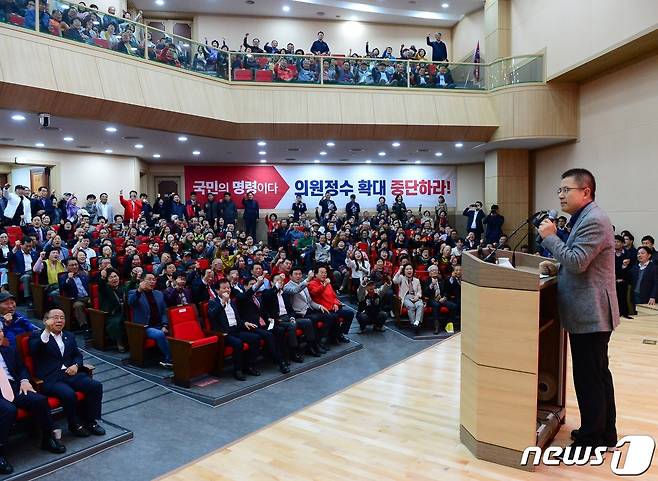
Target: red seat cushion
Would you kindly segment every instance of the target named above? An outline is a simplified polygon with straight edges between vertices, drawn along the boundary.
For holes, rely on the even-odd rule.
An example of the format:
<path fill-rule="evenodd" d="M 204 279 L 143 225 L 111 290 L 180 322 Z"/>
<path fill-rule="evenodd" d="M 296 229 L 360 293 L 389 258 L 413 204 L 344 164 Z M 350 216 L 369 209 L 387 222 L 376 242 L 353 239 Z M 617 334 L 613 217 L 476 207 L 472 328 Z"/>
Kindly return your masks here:
<path fill-rule="evenodd" d="M 200 326 L 194 306 L 190 305 L 173 307 L 168 310 L 170 327 L 172 332 L 172 337 L 183 340 L 194 341 L 202 339 L 206 337 Z"/>
<path fill-rule="evenodd" d="M 324 322 L 322 321 L 318 321 L 317 324 L 317 328 L 321 329 L 322 328 L 324 327 Z"/>
<path fill-rule="evenodd" d="M 215 336 L 210 336 L 208 337 L 196 340 L 192 342 L 192 346 L 193 348 L 197 348 L 206 345 L 212 344 L 217 342 L 219 337 Z"/>
<path fill-rule="evenodd" d="M 296 336 L 298 337 L 303 335 L 303 330 L 301 329 L 296 329 Z"/>
<path fill-rule="evenodd" d="M 146 338 L 144 344 L 144 348 L 146 349 L 156 347 L 157 344 L 156 344 L 155 340 L 154 340 L 150 338 Z"/>
<path fill-rule="evenodd" d="M 225 346 L 224 353 L 224 357 L 228 357 L 232 355 L 233 353 L 233 348 L 230 346 Z"/>

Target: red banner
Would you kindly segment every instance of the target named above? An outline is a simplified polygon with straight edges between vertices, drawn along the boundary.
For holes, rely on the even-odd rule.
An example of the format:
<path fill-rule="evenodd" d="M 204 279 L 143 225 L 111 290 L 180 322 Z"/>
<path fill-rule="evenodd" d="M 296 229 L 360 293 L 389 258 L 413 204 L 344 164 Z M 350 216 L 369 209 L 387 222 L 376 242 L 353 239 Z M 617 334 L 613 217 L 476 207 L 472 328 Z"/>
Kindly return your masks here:
<path fill-rule="evenodd" d="M 225 192 L 229 192 L 237 206 L 241 208 L 240 200 L 246 196 L 248 192 L 254 192 L 261 209 L 275 209 L 290 187 L 282 177 L 274 166 L 185 166 L 184 171 L 186 192 L 188 196 L 192 192 L 197 192 L 199 201 L 204 203 L 209 192 L 221 197 Z"/>

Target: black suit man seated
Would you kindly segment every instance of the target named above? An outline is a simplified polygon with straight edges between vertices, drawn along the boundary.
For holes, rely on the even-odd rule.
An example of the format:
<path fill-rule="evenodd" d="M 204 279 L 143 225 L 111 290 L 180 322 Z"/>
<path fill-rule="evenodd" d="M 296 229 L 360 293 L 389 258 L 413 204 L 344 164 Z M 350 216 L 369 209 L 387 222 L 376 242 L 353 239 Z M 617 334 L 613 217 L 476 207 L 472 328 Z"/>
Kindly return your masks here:
<path fill-rule="evenodd" d="M 302 362 L 303 360 L 301 351 L 296 334 L 296 328 L 302 329 L 307 342 L 308 352 L 315 357 L 320 357 L 326 350 L 320 347 L 314 325 L 310 319 L 306 318 L 297 317 L 290 301 L 290 295 L 284 292 L 283 287 L 284 279 L 284 275 L 280 274 L 273 277 L 273 287 L 262 292 L 261 299 L 261 312 L 263 317 L 269 321 L 274 321 L 276 325 L 285 328 L 290 351 L 296 353 L 292 359 L 296 362 Z"/>
<path fill-rule="evenodd" d="M 258 328 L 257 325 L 243 321 L 240 317 L 236 304 L 230 301 L 230 293 L 231 289 L 229 281 L 225 279 L 219 282 L 219 296 L 212 299 L 209 303 L 208 314 L 212 330 L 224 334 L 225 345 L 233 347 L 233 366 L 234 376 L 237 380 L 245 381 L 246 379 L 243 373 L 244 356 L 243 343 L 247 343 L 249 347 L 246 363 L 247 367 L 244 372 L 251 375 L 257 376 L 261 374 L 255 367 L 259 350 L 259 337 L 248 330 Z"/>
<path fill-rule="evenodd" d="M 6 459 L 6 446 L 10 429 L 16 418 L 18 409 L 24 409 L 33 415 L 42 433 L 42 449 L 59 454 L 64 453 L 66 449 L 53 435 L 53 424 L 50 414 L 50 407 L 46 396 L 36 393 L 29 380 L 29 374 L 22 361 L 15 347 L 9 346 L 3 346 L 4 334 L 0 326 L 0 474 L 10 474 L 14 469 Z"/>
<path fill-rule="evenodd" d="M 65 323 L 65 315 L 61 309 L 52 309 L 46 313 L 44 320 L 44 330 L 40 333 L 32 333 L 29 342 L 29 347 L 34 363 L 36 374 L 43 382 L 42 392 L 46 395 L 59 399 L 66 415 L 70 432 L 79 437 L 86 437 L 92 434 L 101 436 L 105 434 L 105 430 L 97 422 L 101 416 L 101 407 L 103 392 L 102 384 L 86 374 L 79 372 L 83 365 L 83 359 L 72 333 L 63 330 Z M 77 403 L 76 390 L 84 393 L 85 397 L 81 404 L 83 409 L 79 412 Z"/>
<path fill-rule="evenodd" d="M 279 366 L 280 372 L 286 374 L 290 372 L 289 366 L 282 358 L 281 352 L 285 345 L 285 332 L 280 332 L 285 330 L 275 326 L 267 322 L 261 317 L 260 302 L 256 293 L 263 284 L 265 278 L 261 275 L 257 279 L 251 278 L 247 284 L 247 288 L 242 291 L 231 289 L 235 294 L 235 301 L 240 317 L 247 323 L 256 325 L 259 327 L 248 330 L 257 335 L 260 339 L 264 341 L 272 359 Z"/>
<path fill-rule="evenodd" d="M 70 258 L 66 261 L 67 273 L 60 274 L 59 281 L 60 293 L 64 296 L 74 299 L 73 305 L 74 315 L 80 327 L 86 329 L 88 325 L 86 310 L 89 304 L 89 281 L 88 276 L 80 271 L 80 266 L 78 262 L 75 258 Z"/>

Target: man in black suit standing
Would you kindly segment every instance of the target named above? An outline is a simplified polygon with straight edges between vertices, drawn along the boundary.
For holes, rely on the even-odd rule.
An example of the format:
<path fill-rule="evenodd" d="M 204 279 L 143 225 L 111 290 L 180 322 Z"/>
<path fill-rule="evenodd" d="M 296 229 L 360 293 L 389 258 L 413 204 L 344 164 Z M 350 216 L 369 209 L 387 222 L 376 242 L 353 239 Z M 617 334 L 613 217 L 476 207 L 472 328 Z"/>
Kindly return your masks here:
<path fill-rule="evenodd" d="M 52 309 L 46 313 L 44 320 L 44 330 L 40 333 L 33 333 L 29 342 L 29 348 L 34 361 L 36 375 L 44 381 L 42 392 L 46 395 L 55 397 L 59 399 L 67 417 L 70 432 L 79 437 L 87 437 L 91 434 L 101 436 L 105 434 L 105 430 L 97 422 L 101 416 L 101 407 L 103 392 L 102 384 L 94 380 L 85 373 L 80 372 L 83 367 L 83 359 L 73 335 L 69 332 L 63 330 L 65 323 L 65 315 L 61 309 Z M 76 391 L 82 392 L 85 396 L 82 402 L 82 412 L 78 411 Z"/>
<path fill-rule="evenodd" d="M 259 337 L 255 334 L 248 331 L 259 326 L 241 319 L 237 306 L 230 298 L 231 287 L 228 280 L 224 279 L 219 282 L 219 297 L 210 300 L 208 308 L 208 314 L 212 330 L 224 334 L 225 345 L 233 347 L 233 363 L 234 377 L 241 382 L 247 378 L 243 375 L 244 343 L 249 344 L 248 352 L 247 367 L 244 372 L 257 377 L 261 374 L 255 367 L 259 350 Z"/>
<path fill-rule="evenodd" d="M 483 226 L 483 222 L 485 215 L 482 209 L 483 204 L 479 201 L 475 202 L 477 203 L 472 204 L 464 209 L 463 215 L 467 217 L 467 223 L 466 227 L 468 232 L 472 232 L 475 234 L 478 244 L 484 230 Z"/>
<path fill-rule="evenodd" d="M 50 408 L 47 398 L 40 394 L 36 393 L 29 380 L 30 376 L 21 359 L 15 347 L 9 346 L 3 346 L 4 334 L 0 323 L 0 474 L 9 474 L 13 472 L 13 468 L 5 457 L 4 447 L 7 443 L 9 431 L 16 418 L 18 409 L 25 409 L 33 415 L 42 432 L 42 449 L 58 454 L 64 453 L 66 449 L 53 435 L 53 424 L 50 414 Z"/>

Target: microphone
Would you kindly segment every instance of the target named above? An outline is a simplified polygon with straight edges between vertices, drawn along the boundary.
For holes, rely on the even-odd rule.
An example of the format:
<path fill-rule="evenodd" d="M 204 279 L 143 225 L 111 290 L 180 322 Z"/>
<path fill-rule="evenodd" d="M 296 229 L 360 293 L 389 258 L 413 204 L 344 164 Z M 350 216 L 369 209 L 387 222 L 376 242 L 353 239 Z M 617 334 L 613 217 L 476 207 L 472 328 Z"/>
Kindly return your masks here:
<path fill-rule="evenodd" d="M 547 211 L 540 211 L 536 213 L 531 216 L 531 222 L 537 229 L 541 223 L 546 219 L 548 219 L 552 221 L 556 219 L 558 214 L 556 210 L 552 209 Z"/>

